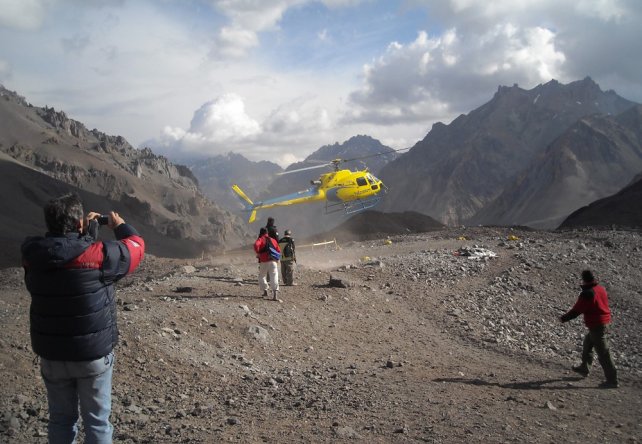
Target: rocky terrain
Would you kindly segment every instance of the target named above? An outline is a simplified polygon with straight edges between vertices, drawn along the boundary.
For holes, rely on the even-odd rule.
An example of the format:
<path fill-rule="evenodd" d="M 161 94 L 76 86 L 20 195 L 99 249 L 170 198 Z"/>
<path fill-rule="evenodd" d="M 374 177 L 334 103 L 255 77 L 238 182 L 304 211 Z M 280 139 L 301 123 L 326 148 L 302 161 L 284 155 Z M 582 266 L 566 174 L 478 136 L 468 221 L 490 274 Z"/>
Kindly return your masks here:
<path fill-rule="evenodd" d="M 114 380 L 113 420 L 117 443 L 295 442 L 421 442 L 444 443 L 477 442 L 606 442 L 639 443 L 642 439 L 642 340 L 640 335 L 642 238 L 640 232 L 580 230 L 560 232 L 528 231 L 505 228 L 462 228 L 341 243 L 334 249 L 298 243 L 299 272 L 296 287 L 282 287 L 280 304 L 259 298 L 254 257 L 247 249 L 201 260 L 173 260 L 147 256 L 139 271 L 119 284 L 119 318 L 121 335 Z M 2 384 L 0 442 L 46 443 L 46 404 L 44 389 L 29 343 L 28 324 L 29 297 L 22 282 L 22 270 L 15 268 L 0 271 L 0 318 L 5 332 L 0 340 L 0 380 Z M 620 389 L 598 389 L 603 378 L 598 365 L 586 380 L 569 371 L 578 362 L 584 328 L 580 319 L 561 325 L 558 319 L 576 300 L 580 270 L 591 266 L 609 292 L 614 317 L 610 346 L 620 374 Z"/>

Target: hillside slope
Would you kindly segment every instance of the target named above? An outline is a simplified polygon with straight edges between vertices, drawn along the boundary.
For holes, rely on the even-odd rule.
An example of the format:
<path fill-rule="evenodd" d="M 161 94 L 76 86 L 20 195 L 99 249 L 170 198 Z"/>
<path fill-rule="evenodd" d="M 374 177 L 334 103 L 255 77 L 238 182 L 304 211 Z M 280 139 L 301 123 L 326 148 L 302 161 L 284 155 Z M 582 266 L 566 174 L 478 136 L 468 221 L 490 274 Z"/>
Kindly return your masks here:
<path fill-rule="evenodd" d="M 233 213 L 237 212 L 240 207 L 237 195 L 232 190 L 232 184 L 238 184 L 249 196 L 257 196 L 263 193 L 274 179 L 276 174 L 284 170 L 276 164 L 268 161 L 254 162 L 239 154 L 229 153 L 225 155 L 221 155 L 205 159 L 197 163 L 190 164 L 189 168 L 198 180 L 200 190 L 219 206 Z"/>
<path fill-rule="evenodd" d="M 598 199 L 614 194 L 628 184 L 634 176 L 642 170 L 642 140 L 638 136 L 642 131 L 642 106 L 635 106 L 616 117 L 595 115 L 581 119 L 552 143 L 541 157 L 532 163 L 524 175 L 506 187 L 506 191 L 495 200 L 487 205 L 467 223 L 473 224 L 516 224 L 549 229 L 557 227 L 571 212 Z"/>
<path fill-rule="evenodd" d="M 638 229 L 642 229 L 642 174 L 639 174 L 630 184 L 614 195 L 593 202 L 588 205 L 577 210 L 570 215 L 563 221 L 559 227 L 561 229 L 565 229 L 585 227 L 625 227 Z"/>
<path fill-rule="evenodd" d="M 89 131 L 82 124 L 51 108 L 39 108 L 31 105 L 15 93 L 0 87 L 0 151 L 3 155 L 4 175 L 0 177 L 0 188 L 7 200 L 0 211 L 3 219 L 14 229 L 5 231 L 2 239 L 8 244 L 11 258 L 25 236 L 44 232 L 44 222 L 41 215 L 37 216 L 33 208 L 41 208 L 51 198 L 70 191 L 82 192 L 84 197 L 92 196 L 93 210 L 104 212 L 112 210 L 121 212 L 125 218 L 139 221 L 137 227 L 150 235 L 149 250 L 161 254 L 184 256 L 188 254 L 199 254 L 213 247 L 237 246 L 245 241 L 247 232 L 233 215 L 220 209 L 200 193 L 195 177 L 186 167 L 173 164 L 163 157 L 154 155 L 149 149 L 136 150 L 120 136 L 109 136 L 95 129 Z M 27 220 L 39 228 L 36 233 L 23 223 Z"/>
<path fill-rule="evenodd" d="M 492 100 L 466 115 L 459 116 L 448 125 L 435 124 L 427 136 L 404 155 L 387 165 L 381 172 L 381 178 L 391 189 L 382 207 L 386 211 L 402 211 L 410 208 L 431 216 L 444 223 L 458 224 L 468 219 L 501 194 L 535 160 L 544 153 L 547 147 L 581 118 L 591 115 L 618 114 L 636 105 L 611 91 L 604 92 L 589 78 L 565 85 L 552 81 L 529 90 L 514 87 L 500 87 Z"/>

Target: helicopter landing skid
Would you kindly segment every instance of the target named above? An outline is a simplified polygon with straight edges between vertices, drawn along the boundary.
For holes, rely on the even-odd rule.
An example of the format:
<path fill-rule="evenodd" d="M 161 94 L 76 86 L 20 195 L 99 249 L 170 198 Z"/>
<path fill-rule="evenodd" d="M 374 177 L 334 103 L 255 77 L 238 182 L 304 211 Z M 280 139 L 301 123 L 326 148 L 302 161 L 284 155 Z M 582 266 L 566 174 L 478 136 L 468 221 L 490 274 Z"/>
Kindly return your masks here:
<path fill-rule="evenodd" d="M 381 199 L 380 197 L 372 197 L 367 199 L 359 199 L 352 201 L 348 202 L 336 203 L 329 205 L 326 204 L 325 210 L 325 214 L 330 214 L 344 210 L 343 211 L 347 214 L 352 214 L 360 212 L 371 208 L 378 204 Z"/>

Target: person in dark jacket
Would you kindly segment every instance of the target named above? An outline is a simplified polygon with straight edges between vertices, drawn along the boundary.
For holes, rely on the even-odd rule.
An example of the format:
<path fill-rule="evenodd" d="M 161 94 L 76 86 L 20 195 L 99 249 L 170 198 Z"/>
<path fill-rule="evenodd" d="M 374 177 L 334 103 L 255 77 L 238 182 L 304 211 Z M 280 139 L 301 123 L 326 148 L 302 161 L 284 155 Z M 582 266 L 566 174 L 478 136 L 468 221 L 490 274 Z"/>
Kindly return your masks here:
<path fill-rule="evenodd" d="M 279 234 L 277 228 L 275 224 L 275 219 L 272 217 L 268 217 L 267 223 L 265 229 L 266 227 L 267 232 L 270 237 L 278 242 L 279 240 Z"/>
<path fill-rule="evenodd" d="M 271 257 L 267 247 L 270 246 L 280 253 L 280 249 L 278 243 L 269 236 L 266 228 L 261 228 L 257 239 L 254 244 L 254 250 L 259 262 L 259 286 L 263 296 L 268 296 L 268 285 L 271 289 L 272 293 L 272 300 L 279 301 L 277 295 L 279 291 L 278 260 Z M 268 276 L 270 277 L 270 282 L 266 281 Z"/>
<path fill-rule="evenodd" d="M 584 322 L 588 330 L 583 342 L 582 361 L 580 365 L 572 367 L 572 370 L 585 377 L 589 374 L 593 359 L 593 349 L 595 349 L 606 379 L 600 386 L 604 388 L 618 388 L 617 370 L 611 357 L 607 340 L 607 329 L 611 319 L 611 314 L 608 302 L 608 295 L 604 287 L 599 284 L 590 270 L 583 270 L 582 275 L 581 292 L 574 306 L 565 314 L 560 317 L 560 321 L 564 323 L 577 317 L 582 313 L 584 317 Z"/>
<path fill-rule="evenodd" d="M 289 286 L 295 285 L 294 282 L 294 274 L 296 261 L 295 244 L 294 240 L 292 237 L 291 230 L 287 229 L 284 232 L 284 237 L 279 240 L 279 246 L 282 253 L 281 262 L 281 272 L 284 285 Z"/>
<path fill-rule="evenodd" d="M 43 209 L 48 231 L 45 236 L 28 237 L 22 245 L 22 261 L 26 286 L 31 295 L 30 318 L 31 347 L 40 358 L 41 372 L 47 391 L 49 413 L 48 436 L 50 443 L 74 443 L 78 429 L 78 405 L 83 421 L 87 443 L 112 443 L 113 428 L 110 422 L 112 373 L 114 362 L 114 348 L 118 340 L 114 283 L 137 268 L 144 255 L 144 241 L 133 227 L 127 224 L 117 212 L 111 212 L 107 217 L 91 211 L 85 218 L 82 203 L 77 195 L 69 194 L 50 201 Z M 99 222 L 113 230 L 117 241 L 97 241 Z"/>

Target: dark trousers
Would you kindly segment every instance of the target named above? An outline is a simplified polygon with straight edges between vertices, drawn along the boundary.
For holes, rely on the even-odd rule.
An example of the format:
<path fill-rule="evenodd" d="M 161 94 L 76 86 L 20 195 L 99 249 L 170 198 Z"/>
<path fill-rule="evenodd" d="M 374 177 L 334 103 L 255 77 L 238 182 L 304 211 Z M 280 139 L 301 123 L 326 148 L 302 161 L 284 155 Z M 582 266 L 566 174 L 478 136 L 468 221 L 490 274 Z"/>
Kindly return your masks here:
<path fill-rule="evenodd" d="M 282 278 L 285 285 L 293 285 L 294 277 L 294 272 L 295 262 L 291 260 L 281 260 L 281 268 Z"/>
<path fill-rule="evenodd" d="M 608 333 L 608 329 L 606 325 L 602 326 L 591 328 L 585 336 L 583 342 L 582 363 L 588 366 L 591 366 L 593 362 L 593 349 L 597 353 L 598 359 L 603 369 L 606 380 L 612 382 L 617 381 L 617 370 L 611 357 L 607 340 Z"/>

